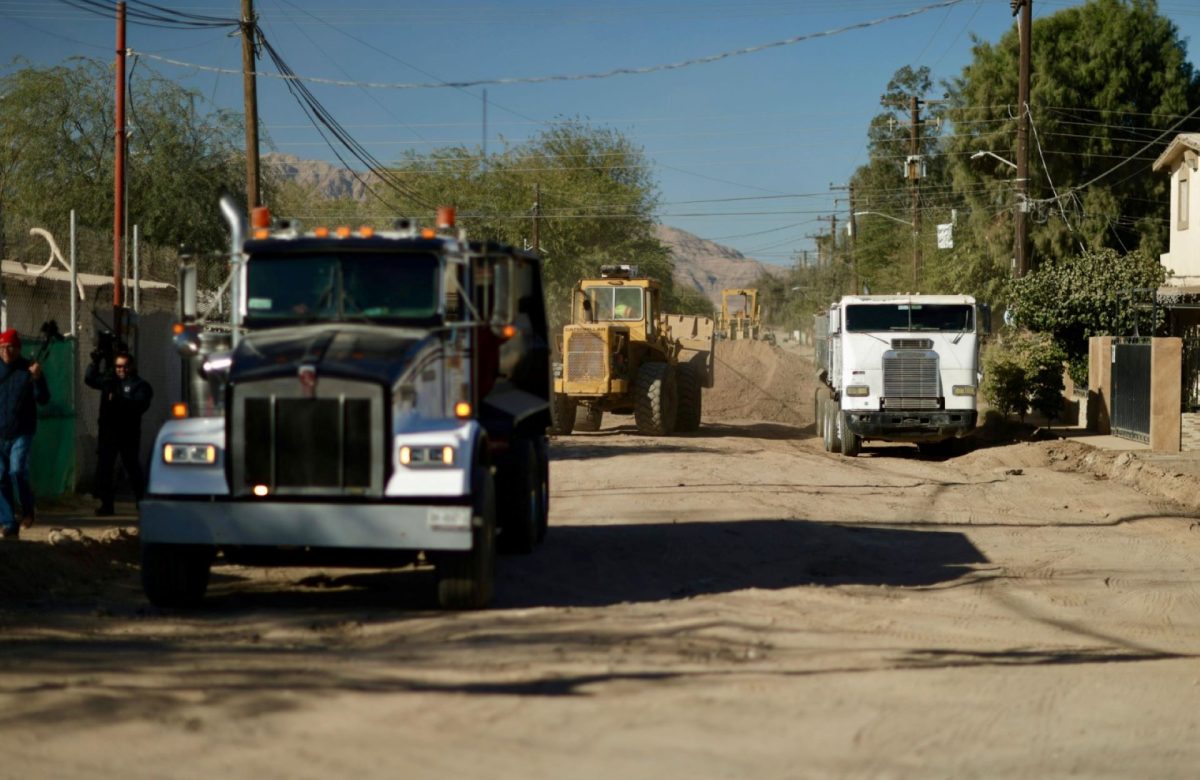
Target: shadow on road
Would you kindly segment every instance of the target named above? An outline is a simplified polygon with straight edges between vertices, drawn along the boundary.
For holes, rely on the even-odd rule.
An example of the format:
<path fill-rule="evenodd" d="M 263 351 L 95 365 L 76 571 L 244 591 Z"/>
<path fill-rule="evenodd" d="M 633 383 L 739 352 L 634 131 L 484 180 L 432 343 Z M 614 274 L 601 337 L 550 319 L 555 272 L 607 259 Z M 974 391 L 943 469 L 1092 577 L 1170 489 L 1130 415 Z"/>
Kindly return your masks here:
<path fill-rule="evenodd" d="M 750 521 L 571 527 L 554 528 L 545 546 L 531 557 L 503 559 L 497 591 L 497 607 L 566 606 L 601 606 L 625 602 L 647 602 L 750 589 L 780 589 L 809 585 L 860 585 L 923 586 L 955 580 L 988 560 L 962 533 L 953 532 L 856 527 L 802 521 L 756 520 Z"/>

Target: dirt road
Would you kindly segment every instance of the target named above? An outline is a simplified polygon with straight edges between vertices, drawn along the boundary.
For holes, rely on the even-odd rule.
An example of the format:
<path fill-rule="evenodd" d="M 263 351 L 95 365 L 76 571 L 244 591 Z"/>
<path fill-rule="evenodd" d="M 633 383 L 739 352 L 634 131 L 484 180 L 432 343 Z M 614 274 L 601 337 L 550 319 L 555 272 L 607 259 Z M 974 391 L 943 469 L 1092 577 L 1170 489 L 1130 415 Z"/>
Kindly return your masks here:
<path fill-rule="evenodd" d="M 807 427 L 764 419 L 709 418 L 696 436 L 654 439 L 635 435 L 627 418 L 616 417 L 601 432 L 554 440 L 552 534 L 535 555 L 502 559 L 496 607 L 477 613 L 428 612 L 415 598 L 421 574 L 219 568 L 206 608 L 196 613 L 160 613 L 143 605 L 120 538 L 75 554 L 74 565 L 98 575 L 94 585 L 45 598 L 15 597 L 0 610 L 0 777 L 329 778 L 333 777 L 656 778 L 1195 776 L 1200 750 L 1200 516 L 1074 468 L 1085 455 L 1079 444 L 1044 442 L 987 448 L 941 462 L 921 460 L 911 446 L 870 447 L 856 460 L 825 454 Z M 14 549 L 59 561 L 70 545 L 49 546 L 36 537 Z"/>

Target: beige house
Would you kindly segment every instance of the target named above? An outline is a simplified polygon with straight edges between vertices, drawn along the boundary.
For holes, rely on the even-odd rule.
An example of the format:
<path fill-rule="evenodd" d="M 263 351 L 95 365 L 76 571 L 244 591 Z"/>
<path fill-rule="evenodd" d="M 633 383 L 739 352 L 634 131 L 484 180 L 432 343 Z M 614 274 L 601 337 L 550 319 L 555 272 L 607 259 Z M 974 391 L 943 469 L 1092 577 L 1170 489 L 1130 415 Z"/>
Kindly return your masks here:
<path fill-rule="evenodd" d="M 1167 282 L 1167 287 L 1185 287 L 1200 288 L 1200 193 L 1192 193 L 1193 189 L 1200 190 L 1200 133 L 1184 133 L 1175 137 L 1153 165 L 1154 172 L 1169 171 L 1171 178 L 1169 251 L 1161 256 L 1161 262 L 1173 274 Z"/>

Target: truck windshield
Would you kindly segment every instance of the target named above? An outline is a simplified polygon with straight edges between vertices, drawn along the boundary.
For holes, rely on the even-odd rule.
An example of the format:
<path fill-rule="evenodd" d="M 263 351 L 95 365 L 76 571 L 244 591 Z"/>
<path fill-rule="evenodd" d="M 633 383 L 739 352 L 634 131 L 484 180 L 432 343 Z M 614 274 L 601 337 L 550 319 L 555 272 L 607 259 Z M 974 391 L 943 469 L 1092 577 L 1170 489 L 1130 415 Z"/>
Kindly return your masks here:
<path fill-rule="evenodd" d="M 951 332 L 970 331 L 974 330 L 974 307 L 967 304 L 898 303 L 894 304 L 850 305 L 845 307 L 845 327 L 847 332 L 898 331 L 946 331 Z"/>
<path fill-rule="evenodd" d="M 262 254 L 251 257 L 247 267 L 247 326 L 299 321 L 378 320 L 430 321 L 438 315 L 440 258 L 428 252 L 365 252 L 359 253 L 285 255 Z"/>

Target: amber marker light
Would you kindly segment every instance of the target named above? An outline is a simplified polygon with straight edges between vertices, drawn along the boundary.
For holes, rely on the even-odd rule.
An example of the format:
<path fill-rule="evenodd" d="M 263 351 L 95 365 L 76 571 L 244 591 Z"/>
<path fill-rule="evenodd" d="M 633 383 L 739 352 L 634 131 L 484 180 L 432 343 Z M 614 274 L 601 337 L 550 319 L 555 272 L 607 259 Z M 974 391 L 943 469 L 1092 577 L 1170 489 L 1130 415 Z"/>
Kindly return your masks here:
<path fill-rule="evenodd" d="M 373 227 L 364 225 L 360 227 L 359 232 L 360 236 L 364 238 L 369 238 L 373 236 L 375 232 Z"/>
<path fill-rule="evenodd" d="M 188 415 L 188 408 L 186 403 L 176 403 L 172 405 L 172 416 L 177 419 L 186 418 Z"/>
<path fill-rule="evenodd" d="M 252 489 L 253 494 L 257 497 L 265 497 L 270 493 L 268 486 L 264 484 L 255 484 Z"/>
<path fill-rule="evenodd" d="M 347 226 L 338 226 L 335 232 L 337 237 L 342 238 L 346 238 L 350 236 L 351 232 L 350 228 Z"/>
<path fill-rule="evenodd" d="M 421 231 L 421 237 L 425 239 L 431 239 L 435 238 L 437 234 L 435 230 L 431 228 L 423 228 Z"/>
<path fill-rule="evenodd" d="M 270 232 L 268 228 L 256 228 L 254 231 L 254 238 L 258 240 L 263 240 L 269 238 Z"/>
<path fill-rule="evenodd" d="M 454 412 L 457 418 L 467 418 L 471 416 L 472 410 L 471 403 L 464 401 L 455 403 Z"/>
<path fill-rule="evenodd" d="M 502 329 L 501 334 L 504 339 L 511 339 L 517 334 L 517 330 L 514 324 L 506 324 Z"/>
<path fill-rule="evenodd" d="M 318 238 L 327 238 L 329 235 L 329 229 L 326 227 L 318 227 L 314 229 L 314 236 Z"/>
<path fill-rule="evenodd" d="M 180 335 L 187 329 L 183 323 L 175 323 L 172 327 L 172 331 L 173 335 Z"/>

